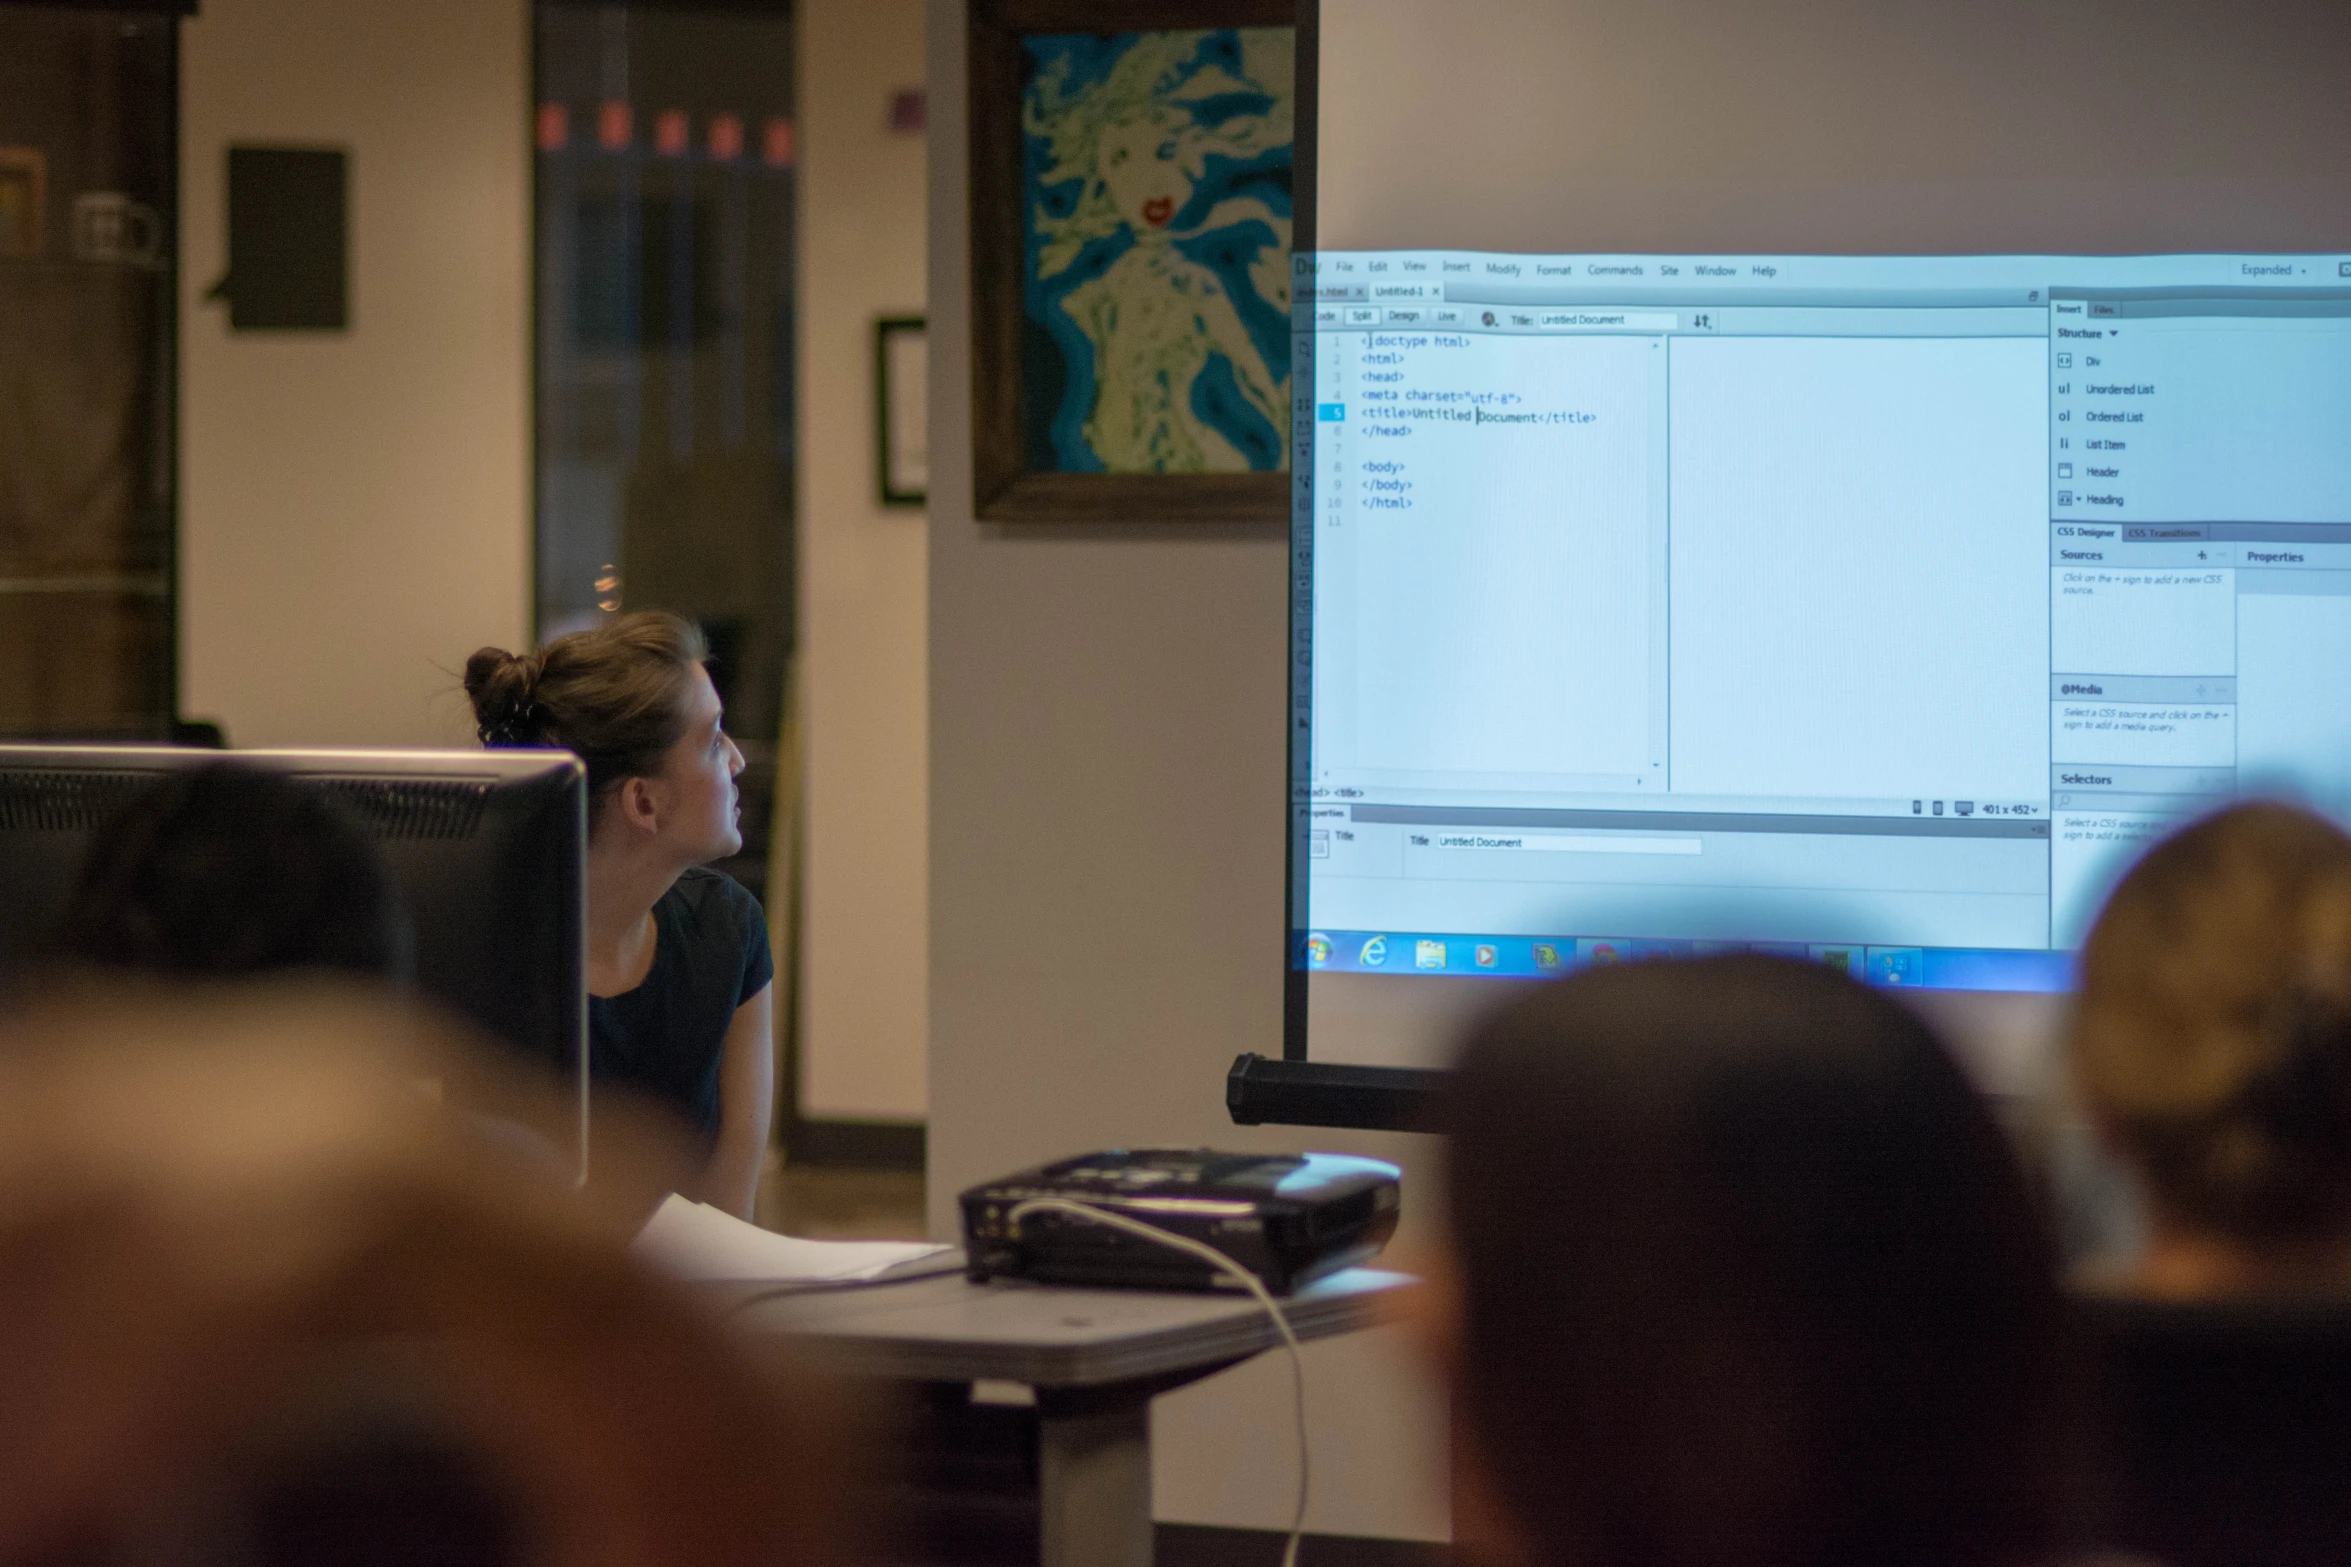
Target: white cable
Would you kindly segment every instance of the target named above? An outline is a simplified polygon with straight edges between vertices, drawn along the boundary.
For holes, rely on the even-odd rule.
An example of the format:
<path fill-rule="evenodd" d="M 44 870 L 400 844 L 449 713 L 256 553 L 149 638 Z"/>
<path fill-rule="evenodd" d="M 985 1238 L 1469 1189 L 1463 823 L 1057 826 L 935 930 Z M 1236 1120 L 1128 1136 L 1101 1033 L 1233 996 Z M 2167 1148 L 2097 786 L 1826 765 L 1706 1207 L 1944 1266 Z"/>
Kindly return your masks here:
<path fill-rule="evenodd" d="M 1256 1275 L 1216 1247 L 1097 1205 L 1062 1197 L 1040 1197 L 1023 1200 L 1012 1207 L 1005 1220 L 1016 1240 L 1022 1218 L 1034 1212 L 1054 1212 L 1097 1223 L 1194 1256 L 1234 1279 L 1253 1295 L 1269 1316 L 1286 1346 L 1292 1370 L 1297 1452 L 1297 1486 L 1294 1512 L 1280 1567 L 1296 1567 L 1310 1491 L 1309 1456 L 1303 1362 L 1300 1344 L 1279 1302 Z"/>

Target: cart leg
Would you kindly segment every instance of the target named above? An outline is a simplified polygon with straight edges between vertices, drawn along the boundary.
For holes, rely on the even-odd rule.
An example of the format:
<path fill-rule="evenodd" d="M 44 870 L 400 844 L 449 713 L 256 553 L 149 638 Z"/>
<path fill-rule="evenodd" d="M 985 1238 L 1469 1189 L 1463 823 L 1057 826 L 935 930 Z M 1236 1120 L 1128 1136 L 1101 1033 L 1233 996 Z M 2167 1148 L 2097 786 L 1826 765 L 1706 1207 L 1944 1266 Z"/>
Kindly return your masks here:
<path fill-rule="evenodd" d="M 1147 1398 L 1131 1405 L 1084 1413 L 1044 1414 L 1039 1422 L 1039 1473 L 1042 1567 L 1151 1567 L 1153 1540 L 1150 1471 L 1149 1406 Z"/>

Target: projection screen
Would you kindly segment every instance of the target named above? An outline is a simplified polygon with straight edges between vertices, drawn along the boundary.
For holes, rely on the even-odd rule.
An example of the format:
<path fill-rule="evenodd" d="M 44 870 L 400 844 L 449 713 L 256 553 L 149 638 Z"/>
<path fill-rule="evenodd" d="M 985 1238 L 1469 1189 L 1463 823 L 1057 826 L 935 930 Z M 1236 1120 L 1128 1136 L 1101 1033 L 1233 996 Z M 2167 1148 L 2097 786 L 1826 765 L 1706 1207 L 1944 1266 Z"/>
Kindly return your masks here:
<path fill-rule="evenodd" d="M 2314 4 L 1744 4 L 1726 0 L 1310 0 L 1301 12 L 1293 315 L 1293 687 L 1288 1055 L 1337 1064 L 1438 1066 L 1466 1019 L 1523 979 L 1651 952 L 1757 947 L 1831 960 L 1876 983 L 1925 988 L 1996 1074 L 2028 1075 L 2081 930 L 2135 844 L 2236 793 L 2275 792 L 2351 809 L 2351 10 Z"/>

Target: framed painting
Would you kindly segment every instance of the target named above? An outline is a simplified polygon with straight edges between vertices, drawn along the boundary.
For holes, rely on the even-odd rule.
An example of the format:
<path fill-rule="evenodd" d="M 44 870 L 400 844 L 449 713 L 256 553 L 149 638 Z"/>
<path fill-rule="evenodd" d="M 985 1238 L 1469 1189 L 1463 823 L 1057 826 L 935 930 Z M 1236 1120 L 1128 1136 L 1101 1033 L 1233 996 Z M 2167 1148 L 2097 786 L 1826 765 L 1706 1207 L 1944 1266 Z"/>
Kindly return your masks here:
<path fill-rule="evenodd" d="M 1290 254 L 1297 99 L 1294 0 L 969 0 L 969 63 L 974 511 L 981 520 L 1030 522 L 1286 520 L 1291 386 Z"/>

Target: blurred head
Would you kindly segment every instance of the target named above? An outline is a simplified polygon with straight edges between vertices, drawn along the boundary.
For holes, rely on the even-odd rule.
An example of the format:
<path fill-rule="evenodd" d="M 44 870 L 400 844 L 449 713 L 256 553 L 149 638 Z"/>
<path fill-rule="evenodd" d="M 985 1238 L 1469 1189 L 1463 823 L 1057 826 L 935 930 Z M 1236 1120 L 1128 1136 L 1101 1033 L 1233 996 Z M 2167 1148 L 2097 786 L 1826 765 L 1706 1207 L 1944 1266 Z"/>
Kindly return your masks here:
<path fill-rule="evenodd" d="M 2088 1109 L 2139 1176 L 2159 1220 L 2260 1246 L 2296 1244 L 2351 1228 L 2351 837 L 2308 812 L 2275 804 L 2247 804 L 2208 817 L 2153 848 L 2118 885 L 2084 946 L 2072 1041 L 2074 1073 Z"/>
<path fill-rule="evenodd" d="M 560 747 L 577 753 L 586 765 L 592 804 L 591 838 L 618 833 L 656 845 L 684 865 L 722 858 L 741 849 L 736 784 L 744 759 L 724 731 L 722 706 L 705 667 L 707 644 L 698 628 L 674 615 L 646 610 L 625 615 L 600 628 L 561 637 L 526 655 L 485 647 L 468 659 L 464 678 L 483 744 L 495 747 Z"/>
<path fill-rule="evenodd" d="M 311 784 L 230 761 L 170 773 L 138 796 L 100 831 L 57 931 L 58 956 L 66 962 L 100 968 L 137 970 L 177 979 L 239 979 L 302 970 L 405 981 L 410 960 L 408 926 L 391 877 L 368 834 Z"/>
<path fill-rule="evenodd" d="M 1450 1301 L 1441 1307 L 1464 1498 L 1483 1511 L 1463 1532 L 1526 1564 L 2017 1564 L 2038 1558 L 2064 1522 L 2058 1294 L 2025 1188 L 1997 1127 L 1926 1027 L 1895 1004 L 1817 965 L 1732 957 L 1598 969 L 1530 994 L 1477 1029 L 1448 1088 Z"/>
<path fill-rule="evenodd" d="M 97 1002 L 78 995 L 8 1019 L 0 1067 L 0 1514 L 0 1558 L 10 1562 L 535 1563 L 566 1567 L 688 1560 L 713 1566 L 827 1561 L 861 1501 L 857 1411 L 727 1338 L 710 1308 L 631 1260 L 637 1182 L 575 1190 L 511 1159 L 416 1086 L 502 1070 L 497 1054 L 436 1021 L 345 990 L 278 986 Z M 635 1157 L 633 1137 L 608 1140 L 600 1111 L 598 1162 Z M 533 1078 L 514 1077 L 512 1094 L 554 1096 Z"/>

